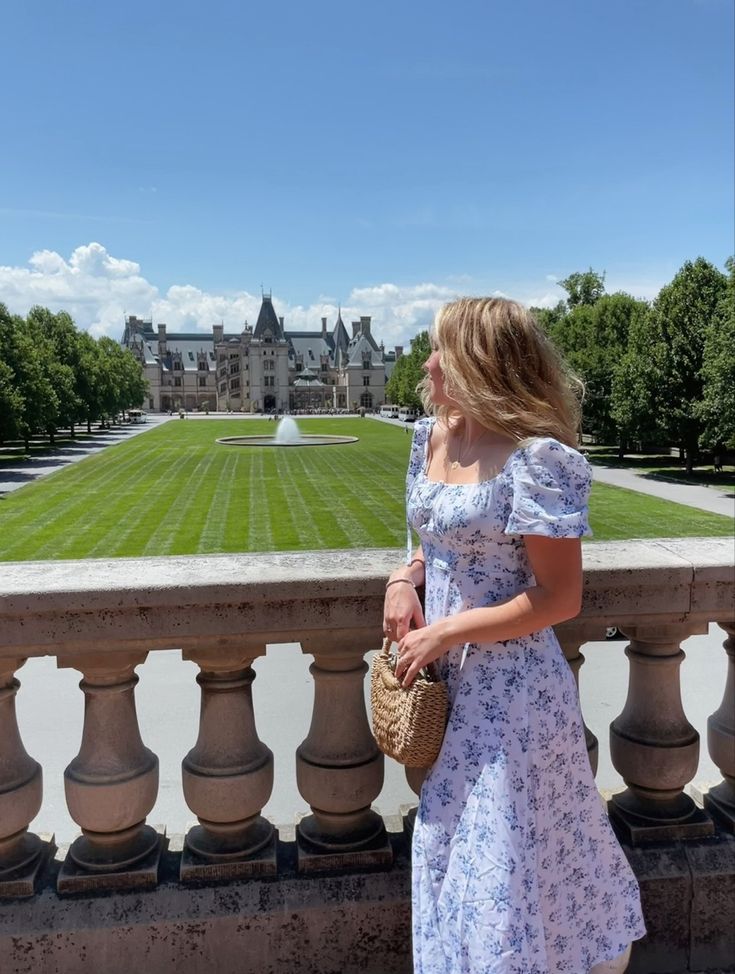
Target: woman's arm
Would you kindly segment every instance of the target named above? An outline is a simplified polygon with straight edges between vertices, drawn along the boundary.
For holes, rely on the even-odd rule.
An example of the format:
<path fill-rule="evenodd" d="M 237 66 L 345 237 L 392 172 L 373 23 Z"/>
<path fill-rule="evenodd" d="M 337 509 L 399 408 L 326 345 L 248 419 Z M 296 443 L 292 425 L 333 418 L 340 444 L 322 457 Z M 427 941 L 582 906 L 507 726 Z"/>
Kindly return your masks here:
<path fill-rule="evenodd" d="M 416 591 L 417 587 L 424 584 L 425 574 L 425 563 L 421 545 L 416 550 L 410 564 L 401 566 L 390 574 L 387 584 L 384 605 L 383 632 L 395 641 L 402 639 L 410 630 L 413 624 L 416 628 L 425 627 L 425 621 L 422 608 Z"/>
<path fill-rule="evenodd" d="M 577 538 L 554 538 L 526 535 L 524 539 L 529 560 L 536 582 L 534 586 L 503 602 L 489 607 L 475 608 L 446 617 L 427 627 L 409 632 L 400 639 L 398 647 L 399 659 L 396 671 L 404 686 L 410 685 L 421 668 L 445 653 L 450 647 L 470 642 L 482 643 L 495 642 L 524 636 L 576 616 L 581 608 L 582 577 L 581 541 Z"/>

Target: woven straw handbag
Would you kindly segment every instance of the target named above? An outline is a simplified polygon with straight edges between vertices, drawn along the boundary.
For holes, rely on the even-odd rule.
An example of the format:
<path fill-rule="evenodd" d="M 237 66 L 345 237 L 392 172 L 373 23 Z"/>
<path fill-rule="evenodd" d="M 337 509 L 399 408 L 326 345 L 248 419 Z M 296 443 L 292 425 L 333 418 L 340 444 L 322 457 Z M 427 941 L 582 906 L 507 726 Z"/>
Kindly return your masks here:
<path fill-rule="evenodd" d="M 407 767 L 430 767 L 440 752 L 448 715 L 448 700 L 445 686 L 429 668 L 422 670 L 408 690 L 403 688 L 395 675 L 395 656 L 390 653 L 391 639 L 385 639 L 382 649 L 373 659 L 371 677 L 371 695 L 373 734 L 380 750 Z"/>

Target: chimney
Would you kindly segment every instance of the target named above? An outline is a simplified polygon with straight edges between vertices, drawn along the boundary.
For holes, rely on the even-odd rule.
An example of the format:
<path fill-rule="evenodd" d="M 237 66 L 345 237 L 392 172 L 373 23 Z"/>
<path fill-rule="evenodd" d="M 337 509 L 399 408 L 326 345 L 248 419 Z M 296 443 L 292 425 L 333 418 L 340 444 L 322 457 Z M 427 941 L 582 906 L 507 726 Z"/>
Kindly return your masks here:
<path fill-rule="evenodd" d="M 354 321 L 350 324 L 352 324 L 353 339 L 357 338 L 360 332 L 361 328 L 361 321 Z"/>
<path fill-rule="evenodd" d="M 361 331 L 365 336 L 370 336 L 371 332 L 371 316 L 361 316 L 360 321 L 361 327 Z"/>
<path fill-rule="evenodd" d="M 223 324 L 213 325 L 213 340 L 215 345 L 223 342 Z"/>
<path fill-rule="evenodd" d="M 283 333 L 284 325 L 284 317 L 280 316 L 278 318 L 281 330 Z"/>
<path fill-rule="evenodd" d="M 166 323 L 159 323 L 157 327 L 158 329 L 158 341 L 166 341 Z"/>
<path fill-rule="evenodd" d="M 403 346 L 395 346 L 395 360 L 397 361 L 401 358 L 403 354 L 404 348 Z"/>
<path fill-rule="evenodd" d="M 322 316 L 321 321 L 321 326 L 322 326 L 321 330 L 322 338 L 325 338 L 327 334 L 327 318 Z"/>

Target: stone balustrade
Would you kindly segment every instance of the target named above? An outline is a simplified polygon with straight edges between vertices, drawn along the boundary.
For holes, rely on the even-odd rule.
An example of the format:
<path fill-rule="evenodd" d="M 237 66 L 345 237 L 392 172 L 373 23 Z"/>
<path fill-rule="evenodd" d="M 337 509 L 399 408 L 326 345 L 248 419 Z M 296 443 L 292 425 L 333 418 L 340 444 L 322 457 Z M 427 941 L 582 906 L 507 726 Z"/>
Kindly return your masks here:
<path fill-rule="evenodd" d="M 164 841 L 146 822 L 158 789 L 158 761 L 141 739 L 135 707 L 136 667 L 156 650 L 177 648 L 198 666 L 201 703 L 197 744 L 182 758 L 182 795 L 200 823 L 187 834 L 178 875 L 182 884 L 279 875 L 275 828 L 261 814 L 273 788 L 273 758 L 267 742 L 259 740 L 253 708 L 253 661 L 272 643 L 297 642 L 312 659 L 313 707 L 311 726 L 296 754 L 297 787 L 312 811 L 297 828 L 298 870 L 303 874 L 390 867 L 393 853 L 382 818 L 370 807 L 382 788 L 384 759 L 373 742 L 364 702 L 365 655 L 380 645 L 384 578 L 400 559 L 400 552 L 380 550 L 4 564 L 0 579 L 0 897 L 31 896 L 45 867 L 50 847 L 27 830 L 42 804 L 41 755 L 26 754 L 15 717 L 16 676 L 29 656 L 50 655 L 82 675 L 84 722 L 80 751 L 64 772 L 67 807 L 82 833 L 69 849 L 56 881 L 59 894 L 155 887 Z M 610 814 L 623 839 L 633 848 L 652 842 L 692 840 L 735 829 L 735 596 L 732 543 L 727 539 L 684 539 L 584 545 L 585 589 L 581 615 L 558 628 L 559 639 L 577 679 L 584 680 L 583 643 L 602 638 L 607 625 L 617 625 L 628 635 L 629 687 L 626 704 L 609 729 L 612 760 L 628 787 L 610 802 Z M 699 734 L 685 717 L 680 692 L 681 641 L 714 622 L 721 625 L 728 659 L 728 685 L 707 729 L 708 749 L 724 780 L 697 805 L 684 790 L 698 768 Z M 587 731 L 589 758 L 596 768 L 598 741 Z M 408 782 L 418 792 L 423 774 L 412 770 Z"/>

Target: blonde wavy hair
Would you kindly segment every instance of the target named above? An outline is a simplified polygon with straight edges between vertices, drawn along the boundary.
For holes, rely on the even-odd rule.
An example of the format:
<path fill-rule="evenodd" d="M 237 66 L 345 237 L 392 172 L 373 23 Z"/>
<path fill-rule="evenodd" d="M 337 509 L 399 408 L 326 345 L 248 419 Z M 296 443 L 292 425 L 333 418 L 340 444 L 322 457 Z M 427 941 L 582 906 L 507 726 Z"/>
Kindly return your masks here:
<path fill-rule="evenodd" d="M 438 348 L 446 393 L 457 402 L 458 409 L 448 405 L 433 406 L 429 395 L 427 375 L 417 387 L 427 414 L 434 413 L 447 424 L 457 421 L 462 413 L 472 416 L 483 427 L 501 432 L 518 441 L 537 436 L 550 436 L 569 446 L 577 446 L 584 387 L 529 311 L 517 302 L 501 298 L 462 298 L 444 306 L 437 315 L 431 341 Z"/>

